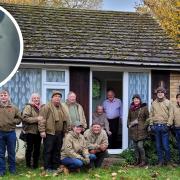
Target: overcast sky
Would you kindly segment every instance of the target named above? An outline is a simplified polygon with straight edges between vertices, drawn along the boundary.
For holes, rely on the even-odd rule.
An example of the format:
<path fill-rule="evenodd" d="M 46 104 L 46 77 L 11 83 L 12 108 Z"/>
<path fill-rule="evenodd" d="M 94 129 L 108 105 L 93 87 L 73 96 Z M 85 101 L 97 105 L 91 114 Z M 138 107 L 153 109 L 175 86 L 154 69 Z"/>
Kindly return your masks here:
<path fill-rule="evenodd" d="M 103 4 L 102 8 L 103 10 L 107 10 L 122 11 L 133 11 L 133 12 L 135 11 L 134 6 L 135 8 L 135 3 L 137 3 L 141 1 L 139 0 L 103 0 Z"/>

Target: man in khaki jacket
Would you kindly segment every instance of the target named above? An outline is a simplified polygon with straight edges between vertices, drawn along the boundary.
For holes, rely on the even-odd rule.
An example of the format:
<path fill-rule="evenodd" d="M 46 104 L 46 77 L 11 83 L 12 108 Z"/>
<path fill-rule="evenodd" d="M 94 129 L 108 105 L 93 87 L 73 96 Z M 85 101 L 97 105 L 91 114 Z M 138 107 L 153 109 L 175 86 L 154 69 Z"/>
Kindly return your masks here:
<path fill-rule="evenodd" d="M 156 89 L 157 97 L 153 103 L 152 104 L 149 117 L 151 130 L 153 131 L 155 135 L 156 147 L 158 159 L 158 166 L 162 166 L 164 164 L 163 155 L 163 151 L 162 147 L 164 148 L 165 154 L 165 159 L 167 166 L 168 164 L 169 166 L 171 157 L 170 156 L 169 136 L 169 129 L 172 124 L 173 120 L 173 107 L 169 100 L 165 98 L 165 95 L 166 91 L 164 88 L 160 87 Z"/>
<path fill-rule="evenodd" d="M 180 94 L 179 92 L 176 96 L 176 104 L 174 106 L 174 119 L 173 123 L 176 136 L 177 145 L 179 153 L 179 160 L 178 164 L 180 164 Z"/>
<path fill-rule="evenodd" d="M 9 169 L 10 173 L 13 174 L 16 172 L 15 157 L 16 137 L 15 129 L 17 124 L 19 124 L 22 120 L 21 114 L 17 107 L 11 104 L 10 100 L 10 96 L 8 92 L 9 91 L 3 90 L 1 91 L 0 92 L 0 176 L 4 176 L 5 174 L 6 168 L 5 157 L 6 149 L 8 153 L 8 157 Z"/>
<path fill-rule="evenodd" d="M 77 104 L 76 98 L 76 94 L 72 91 L 71 90 L 68 94 L 68 96 L 66 102 L 64 103 L 63 104 L 67 112 L 68 116 L 68 118 L 70 121 L 69 127 L 71 127 L 71 125 L 77 122 L 80 122 L 81 123 L 83 127 L 83 131 L 87 128 L 87 124 L 83 108 L 78 102 Z"/>
<path fill-rule="evenodd" d="M 68 132 L 64 139 L 63 144 L 61 155 L 62 164 L 66 166 L 70 169 L 76 170 L 80 170 L 81 167 L 85 165 L 91 164 L 96 158 L 94 154 L 89 154 L 86 142 L 84 137 L 81 133 L 83 128 L 82 124 L 80 122 L 76 122 L 72 124 L 72 130 Z"/>
<path fill-rule="evenodd" d="M 96 156 L 96 160 L 94 162 L 94 166 L 97 167 L 101 167 L 103 161 L 106 156 L 107 158 L 108 152 L 107 154 L 108 143 L 108 139 L 107 135 L 105 131 L 101 126 L 101 123 L 97 122 L 99 121 L 94 121 L 90 129 L 86 130 L 84 134 L 85 139 L 86 139 L 90 155 L 91 154 L 95 154 Z"/>
<path fill-rule="evenodd" d="M 68 119 L 67 114 L 60 101 L 61 101 L 62 94 L 58 91 L 53 91 L 51 99 L 51 101 L 45 105 L 44 105 L 40 111 L 39 115 L 43 117 L 43 119 L 42 120 L 38 122 L 38 127 L 40 134 L 43 139 L 44 149 L 44 169 L 51 172 L 52 170 L 56 170 L 59 166 L 60 157 L 60 153 L 62 145 L 63 135 L 67 128 L 67 121 Z"/>

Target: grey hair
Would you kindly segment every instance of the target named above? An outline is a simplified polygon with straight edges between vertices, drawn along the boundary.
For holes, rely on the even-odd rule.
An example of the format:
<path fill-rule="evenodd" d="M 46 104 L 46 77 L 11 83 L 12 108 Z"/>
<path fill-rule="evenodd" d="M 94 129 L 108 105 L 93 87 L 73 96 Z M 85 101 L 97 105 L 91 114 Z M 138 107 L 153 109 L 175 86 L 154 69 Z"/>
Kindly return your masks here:
<path fill-rule="evenodd" d="M 29 103 L 32 104 L 32 102 L 33 104 L 32 99 L 34 96 L 38 96 L 40 99 L 40 95 L 37 93 L 32 93 L 31 98 L 30 96 Z"/>
<path fill-rule="evenodd" d="M 68 95 L 67 96 L 68 98 L 71 94 L 75 94 L 76 96 L 76 93 L 72 91 L 69 91 Z"/>

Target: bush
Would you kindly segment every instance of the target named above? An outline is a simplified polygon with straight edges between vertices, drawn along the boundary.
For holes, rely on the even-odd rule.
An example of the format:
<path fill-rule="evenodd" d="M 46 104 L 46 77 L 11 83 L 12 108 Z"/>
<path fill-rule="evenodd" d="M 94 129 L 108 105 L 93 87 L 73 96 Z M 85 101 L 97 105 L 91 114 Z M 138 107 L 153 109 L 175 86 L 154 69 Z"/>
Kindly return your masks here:
<path fill-rule="evenodd" d="M 149 138 L 145 140 L 144 146 L 146 154 L 148 164 L 153 165 L 155 165 L 157 162 L 157 156 L 155 144 L 155 139 L 153 135 L 152 134 Z M 171 159 L 173 162 L 177 162 L 179 158 L 178 156 L 178 152 L 175 138 L 174 137 L 171 133 L 170 135 L 170 143 L 171 155 Z M 134 149 L 132 148 L 130 148 L 124 151 L 120 154 L 120 157 L 124 158 L 127 163 L 129 164 L 133 164 L 135 161 L 136 160 L 135 157 Z"/>

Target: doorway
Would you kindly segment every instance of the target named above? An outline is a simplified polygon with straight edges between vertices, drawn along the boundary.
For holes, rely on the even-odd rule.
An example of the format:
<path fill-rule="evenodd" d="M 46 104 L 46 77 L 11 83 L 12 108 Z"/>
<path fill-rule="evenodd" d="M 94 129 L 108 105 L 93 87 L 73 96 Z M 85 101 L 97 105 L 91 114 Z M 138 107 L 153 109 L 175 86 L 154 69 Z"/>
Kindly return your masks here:
<path fill-rule="evenodd" d="M 104 101 L 105 99 L 106 101 L 107 91 L 107 90 L 112 89 L 115 93 L 115 97 L 120 99 L 122 102 L 123 86 L 123 73 L 121 72 L 113 72 L 97 71 L 93 71 L 92 74 L 92 96 L 92 112 L 95 112 L 97 104 L 98 105 L 102 105 Z M 117 147 L 113 149 L 122 149 L 122 120 L 119 120 L 119 124 L 117 140 Z"/>

